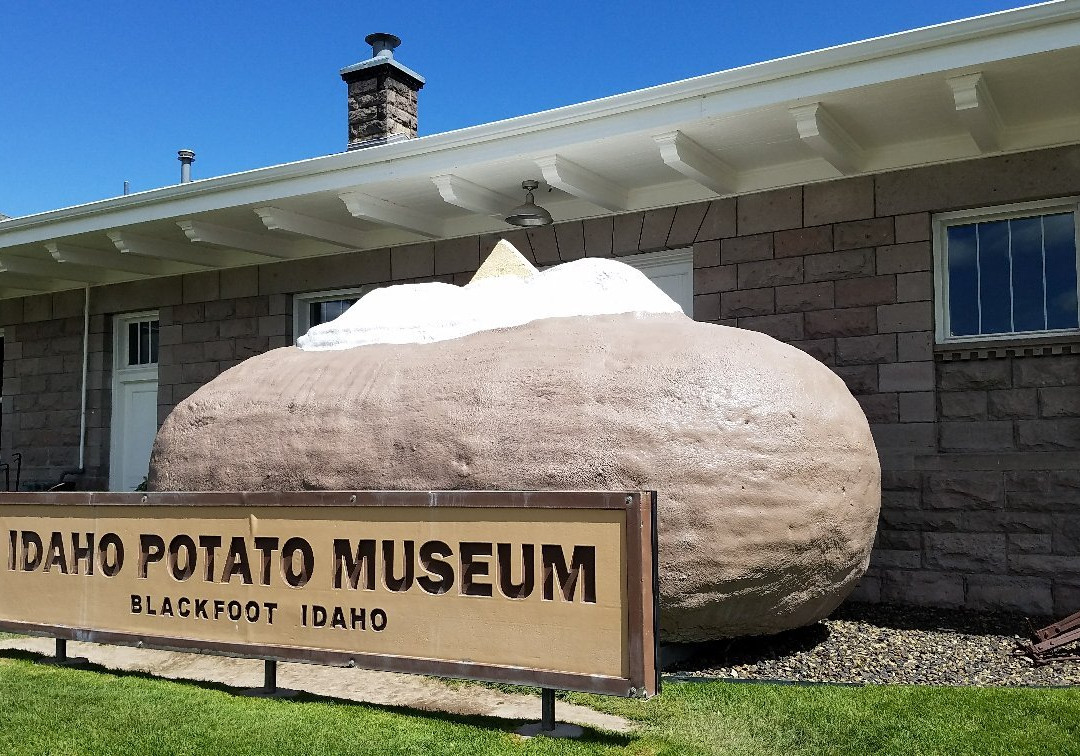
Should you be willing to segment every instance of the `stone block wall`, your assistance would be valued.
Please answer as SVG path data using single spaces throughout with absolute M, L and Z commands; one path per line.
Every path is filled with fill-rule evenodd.
M 65 471 L 77 469 L 79 457 L 84 310 L 84 291 L 78 290 L 3 301 L 0 305 L 0 323 L 5 339 L 3 415 L 0 427 L 0 462 L 13 464 L 7 477 L 0 472 L 0 490 L 9 482 L 14 488 L 16 473 L 12 455 L 22 454 L 21 490 L 37 490 L 59 483 Z M 87 376 L 87 436 L 84 463 L 87 471 L 79 480 L 86 487 L 107 488 L 108 424 L 110 403 L 109 378 L 112 344 L 105 315 L 93 314 L 89 322 Z
M 933 454 L 915 457 L 907 470 L 893 471 L 883 482 L 885 503 L 874 562 L 880 568 L 866 583 L 884 600 L 967 606 L 980 609 L 1009 608 L 1036 614 L 1067 614 L 1080 608 L 1080 354 L 1034 355 L 1015 356 L 1007 349 L 1004 356 L 942 361 L 935 366 L 938 395 L 937 444 Z M 919 575 L 901 567 L 905 564 L 916 565 Z

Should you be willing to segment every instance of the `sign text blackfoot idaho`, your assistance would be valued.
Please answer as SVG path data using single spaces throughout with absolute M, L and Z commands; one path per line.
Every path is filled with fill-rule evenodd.
M 62 638 L 474 678 L 621 695 L 651 695 L 657 691 L 655 644 L 655 495 L 645 492 L 360 492 L 93 494 L 0 494 L 0 629 L 54 635 Z

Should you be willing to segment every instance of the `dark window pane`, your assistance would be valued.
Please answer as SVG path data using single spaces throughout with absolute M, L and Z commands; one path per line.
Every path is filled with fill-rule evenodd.
M 333 314 L 331 319 L 335 319 L 345 313 L 357 300 L 356 298 L 349 298 L 338 300 L 328 304 L 333 304 Z
M 359 299 L 356 297 L 312 303 L 309 306 L 309 327 L 313 327 L 320 324 L 333 321 L 342 314 Z
M 138 322 L 131 322 L 128 327 L 128 365 L 139 365 L 139 353 Z
M 1043 217 L 1043 226 L 1046 260 L 1046 273 L 1047 289 L 1046 293 L 1047 329 L 1078 328 L 1076 250 L 1074 220 L 1072 213 L 1063 213 Z
M 139 323 L 139 364 L 148 364 L 150 355 L 150 324 L 147 320 Z
M 978 301 L 978 284 L 976 238 L 976 224 L 948 227 L 948 282 L 950 335 L 957 336 L 979 334 Z
M 1042 246 L 1042 223 L 1040 217 L 1030 218 L 1015 219 L 1011 221 L 1012 246 L 1013 316 L 1015 330 L 1019 332 L 1045 330 L 1043 261 Z
M 149 362 L 156 364 L 158 360 L 159 332 L 159 321 L 155 320 L 150 322 L 150 347 Z
M 980 333 L 985 334 L 1007 333 L 1012 332 L 1009 247 L 1009 221 L 996 221 L 977 224 L 980 299 L 981 307 Z

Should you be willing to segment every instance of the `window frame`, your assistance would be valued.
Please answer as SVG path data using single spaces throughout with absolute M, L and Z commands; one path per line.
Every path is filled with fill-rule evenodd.
M 648 269 L 661 268 L 671 266 L 687 266 L 690 277 L 690 291 L 689 312 L 684 311 L 687 316 L 693 318 L 693 270 L 693 247 L 682 247 L 681 248 L 665 249 L 619 257 L 615 259 L 630 265 L 640 271 L 648 277 Z
M 309 305 L 320 302 L 333 301 L 355 296 L 359 299 L 376 288 L 375 284 L 366 286 L 301 293 L 295 294 L 293 298 L 293 341 L 306 334 L 310 328 Z
M 625 255 L 613 258 L 618 261 L 629 265 L 648 277 L 648 269 L 672 266 L 688 266 L 686 271 L 690 276 L 691 289 L 689 293 L 690 300 L 687 304 L 690 308 L 690 312 L 683 312 L 693 319 L 693 280 L 694 268 L 692 247 L 680 247 L 671 249 L 664 249 L 648 252 L 635 253 L 631 255 Z M 547 270 L 563 263 L 554 263 L 549 265 L 538 266 L 539 271 Z
M 160 335 L 158 345 L 158 360 L 151 362 L 132 365 L 128 363 L 126 356 L 129 348 L 129 327 L 132 323 L 149 322 L 158 322 L 160 327 L 160 316 L 158 310 L 151 310 L 127 313 L 119 313 L 113 316 L 113 370 L 119 372 L 127 372 L 149 370 L 157 370 L 160 362 Z
M 948 229 L 953 226 L 1046 215 L 1069 212 L 1073 214 L 1075 263 L 1077 271 L 1078 293 L 1080 298 L 1080 195 L 1060 198 L 983 207 L 971 209 L 937 213 L 932 216 L 932 234 L 934 257 L 935 325 L 935 343 L 941 345 L 967 344 L 979 342 L 1030 341 L 1076 336 L 1080 336 L 1080 328 L 1030 331 L 1012 331 L 995 334 L 950 335 L 950 325 L 948 259 Z

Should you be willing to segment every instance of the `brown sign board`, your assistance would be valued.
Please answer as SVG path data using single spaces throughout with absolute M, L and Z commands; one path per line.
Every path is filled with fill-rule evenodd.
M 0 493 L 0 630 L 76 640 L 467 678 L 625 696 L 647 696 L 657 693 L 655 493 L 648 492 L 393 492 L 349 491 L 264 493 Z

